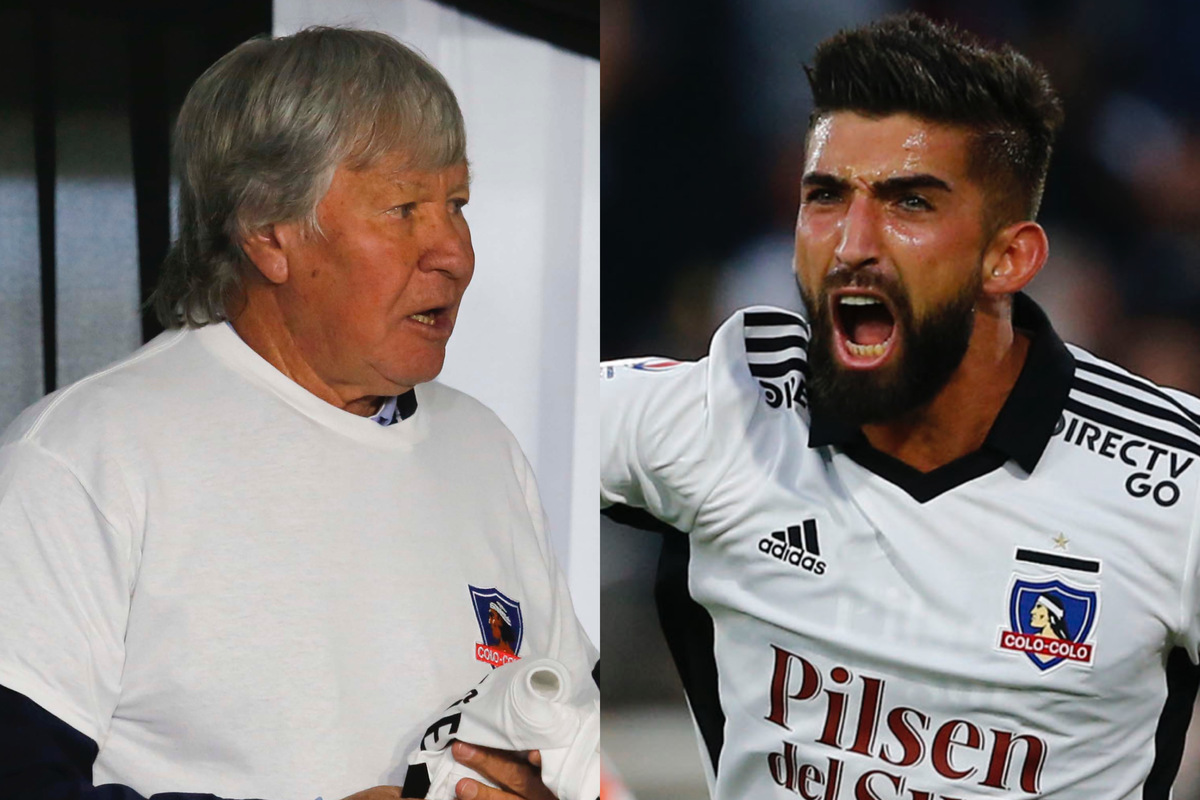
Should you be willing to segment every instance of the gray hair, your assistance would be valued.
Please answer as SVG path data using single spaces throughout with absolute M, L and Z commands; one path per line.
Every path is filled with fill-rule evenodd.
M 315 211 L 340 163 L 352 169 L 368 168 L 387 154 L 400 154 L 408 169 L 437 170 L 466 162 L 466 138 L 461 111 L 444 77 L 417 53 L 383 33 L 316 26 L 286 37 L 248 40 L 217 61 L 191 86 L 175 127 L 174 154 L 180 181 L 179 233 L 166 258 L 151 302 L 164 327 L 201 326 L 230 318 L 229 303 L 239 300 L 245 274 L 254 268 L 239 244 L 248 234 L 272 223 L 300 221 L 309 233 L 319 234 Z

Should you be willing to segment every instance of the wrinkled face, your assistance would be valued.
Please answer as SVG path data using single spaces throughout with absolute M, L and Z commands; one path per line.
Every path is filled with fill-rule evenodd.
M 973 307 L 982 283 L 981 259 L 985 249 L 983 190 L 967 176 L 968 132 L 899 114 L 875 119 L 840 111 L 820 118 L 809 137 L 796 235 L 795 272 L 813 324 L 809 390 L 813 404 L 857 425 L 890 420 L 925 404 L 945 385 L 965 354 L 973 326 Z
M 469 199 L 468 170 L 464 163 L 437 172 L 399 169 L 400 159 L 391 156 L 368 168 L 354 171 L 340 165 L 316 211 L 320 233 L 292 234 L 288 249 L 288 276 L 282 304 L 289 328 L 310 365 L 331 386 L 363 387 L 367 394 L 394 394 L 434 378 L 440 372 L 463 293 L 472 278 L 474 259 L 469 228 L 462 209 Z

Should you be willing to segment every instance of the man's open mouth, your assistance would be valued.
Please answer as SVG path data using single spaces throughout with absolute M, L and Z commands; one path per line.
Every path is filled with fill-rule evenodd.
M 898 338 L 895 314 L 886 296 L 874 291 L 850 288 L 836 292 L 831 297 L 831 309 L 838 346 L 839 360 L 848 367 L 858 369 L 868 369 L 876 367 L 884 362 L 893 350 Z
M 422 325 L 437 326 L 438 322 L 445 317 L 446 309 L 442 307 L 436 308 L 426 308 L 425 311 L 421 311 L 408 315 L 408 319 L 413 319 Z
M 452 322 L 448 307 L 433 307 L 408 315 L 408 319 L 423 326 L 431 331 L 444 332 L 450 329 Z

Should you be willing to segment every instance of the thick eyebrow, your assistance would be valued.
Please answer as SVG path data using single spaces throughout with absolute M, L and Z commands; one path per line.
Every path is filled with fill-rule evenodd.
M 896 177 L 874 182 L 870 186 L 875 195 L 893 196 L 920 189 L 933 189 L 949 192 L 953 189 L 947 182 L 931 174 L 921 173 L 916 175 Z M 835 191 L 846 191 L 849 187 L 849 182 L 828 173 L 814 172 L 802 176 L 802 188 L 822 188 Z
M 952 188 L 947 182 L 931 174 L 917 174 L 917 175 L 897 177 L 875 182 L 871 185 L 873 192 L 878 195 L 893 196 L 921 189 L 932 189 L 951 192 Z
M 843 191 L 849 188 L 848 182 L 831 174 L 818 172 L 806 173 L 802 178 L 802 187 L 807 188 L 822 188 L 837 191 Z

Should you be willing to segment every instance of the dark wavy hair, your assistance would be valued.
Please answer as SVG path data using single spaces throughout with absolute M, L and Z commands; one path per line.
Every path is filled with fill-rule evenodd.
M 806 68 L 815 106 L 809 129 L 830 112 L 849 111 L 873 118 L 902 113 L 931 122 L 966 128 L 973 132 L 968 151 L 968 173 L 989 193 L 988 223 L 996 228 L 1013 221 L 1035 218 L 1040 204 L 1055 136 L 1063 121 L 1062 107 L 1045 71 L 1008 45 L 991 48 L 971 34 L 916 13 L 907 13 L 839 33 L 819 44 L 812 64 Z

